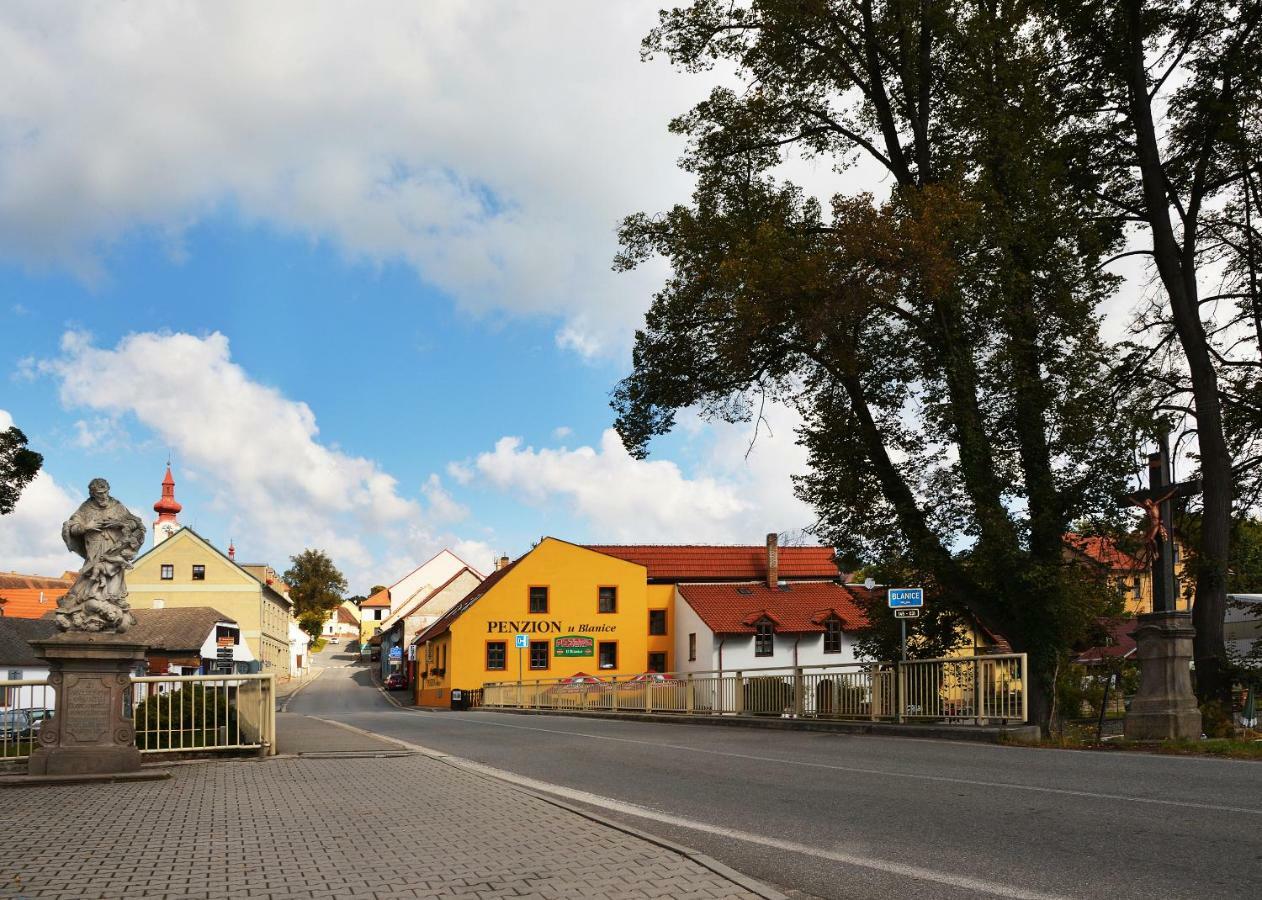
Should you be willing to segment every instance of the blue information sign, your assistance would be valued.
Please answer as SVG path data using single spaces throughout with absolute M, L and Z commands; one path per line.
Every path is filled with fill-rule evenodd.
M 515 637 L 515 648 L 520 649 L 526 649 L 529 645 L 529 636 L 525 634 L 517 634 Z
M 888 607 L 893 609 L 904 608 L 923 608 L 923 588 L 890 588 L 888 592 Z
M 402 648 L 398 645 L 390 647 L 388 654 L 389 659 L 402 659 Z

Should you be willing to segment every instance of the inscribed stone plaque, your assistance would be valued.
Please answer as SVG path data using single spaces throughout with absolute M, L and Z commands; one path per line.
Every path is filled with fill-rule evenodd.
M 68 679 L 65 694 L 66 703 L 64 732 L 79 742 L 93 742 L 101 740 L 110 729 L 110 707 L 112 700 L 112 687 L 97 678 Z

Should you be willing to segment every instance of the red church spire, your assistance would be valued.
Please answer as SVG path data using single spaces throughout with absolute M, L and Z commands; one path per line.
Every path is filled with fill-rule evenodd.
M 183 507 L 176 501 L 174 493 L 175 483 L 169 463 L 162 484 L 161 498 L 154 505 L 154 510 L 159 514 L 158 521 L 175 521 L 177 515 Z

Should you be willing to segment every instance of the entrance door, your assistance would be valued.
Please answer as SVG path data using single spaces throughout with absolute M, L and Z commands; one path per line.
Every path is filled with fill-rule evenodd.
M 648 655 L 648 671 L 655 673 L 665 673 L 667 664 L 667 654 L 664 652 L 650 652 Z

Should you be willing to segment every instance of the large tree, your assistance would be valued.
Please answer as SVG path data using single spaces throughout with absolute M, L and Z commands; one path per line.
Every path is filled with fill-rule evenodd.
M 1092 161 L 1092 135 L 1078 125 L 1094 101 L 1063 77 L 1050 38 L 1024 5 L 810 0 L 700 1 L 665 14 L 644 45 L 693 70 L 722 59 L 746 79 L 743 91 L 721 87 L 671 126 L 690 140 L 684 163 L 698 178 L 692 202 L 659 215 L 633 214 L 621 228 L 623 268 L 660 253 L 674 268 L 636 337 L 633 371 L 614 393 L 618 429 L 631 452 L 642 455 L 684 406 L 732 421 L 752 417 L 765 399 L 790 403 L 802 414 L 811 468 L 798 487 L 821 513 L 821 533 L 856 559 L 900 558 L 1032 659 L 1032 717 L 1046 724 L 1057 666 L 1109 599 L 1104 584 L 1063 560 L 1062 538 L 1068 521 L 1112 511 L 1130 465 L 1134 437 L 1109 388 L 1108 355 L 1098 336 L 1097 306 L 1115 287 L 1101 263 L 1120 246 L 1121 225 L 1101 213 L 1099 173 Z M 862 155 L 889 186 L 884 197 L 836 196 L 826 205 L 774 173 L 789 151 L 845 169 Z
M 289 595 L 294 607 L 294 615 L 302 628 L 314 638 L 320 637 L 323 623 L 330 613 L 342 603 L 348 585 L 346 580 L 327 554 L 321 550 L 307 549 L 291 558 L 291 567 L 281 576 L 291 589 Z
M 27 448 L 27 439 L 24 433 L 14 425 L 0 432 L 0 515 L 11 513 L 26 486 L 34 479 L 42 466 L 43 458 L 40 454 Z
M 1143 324 L 1151 338 L 1144 358 L 1167 363 L 1155 372 L 1156 406 L 1187 413 L 1204 486 L 1193 613 L 1197 690 L 1201 702 L 1228 703 L 1231 680 L 1222 632 L 1234 509 L 1243 514 L 1257 497 L 1256 490 L 1241 490 L 1241 476 L 1257 485 L 1257 435 L 1262 413 L 1257 384 L 1262 317 L 1258 304 L 1253 226 L 1260 158 L 1259 101 L 1262 91 L 1262 2 L 1245 0 L 1052 0 L 1046 7 L 1063 31 L 1062 56 L 1066 70 L 1092 91 L 1096 104 L 1097 157 L 1107 182 L 1103 193 L 1118 218 L 1142 225 L 1142 247 L 1159 279 L 1162 296 Z

